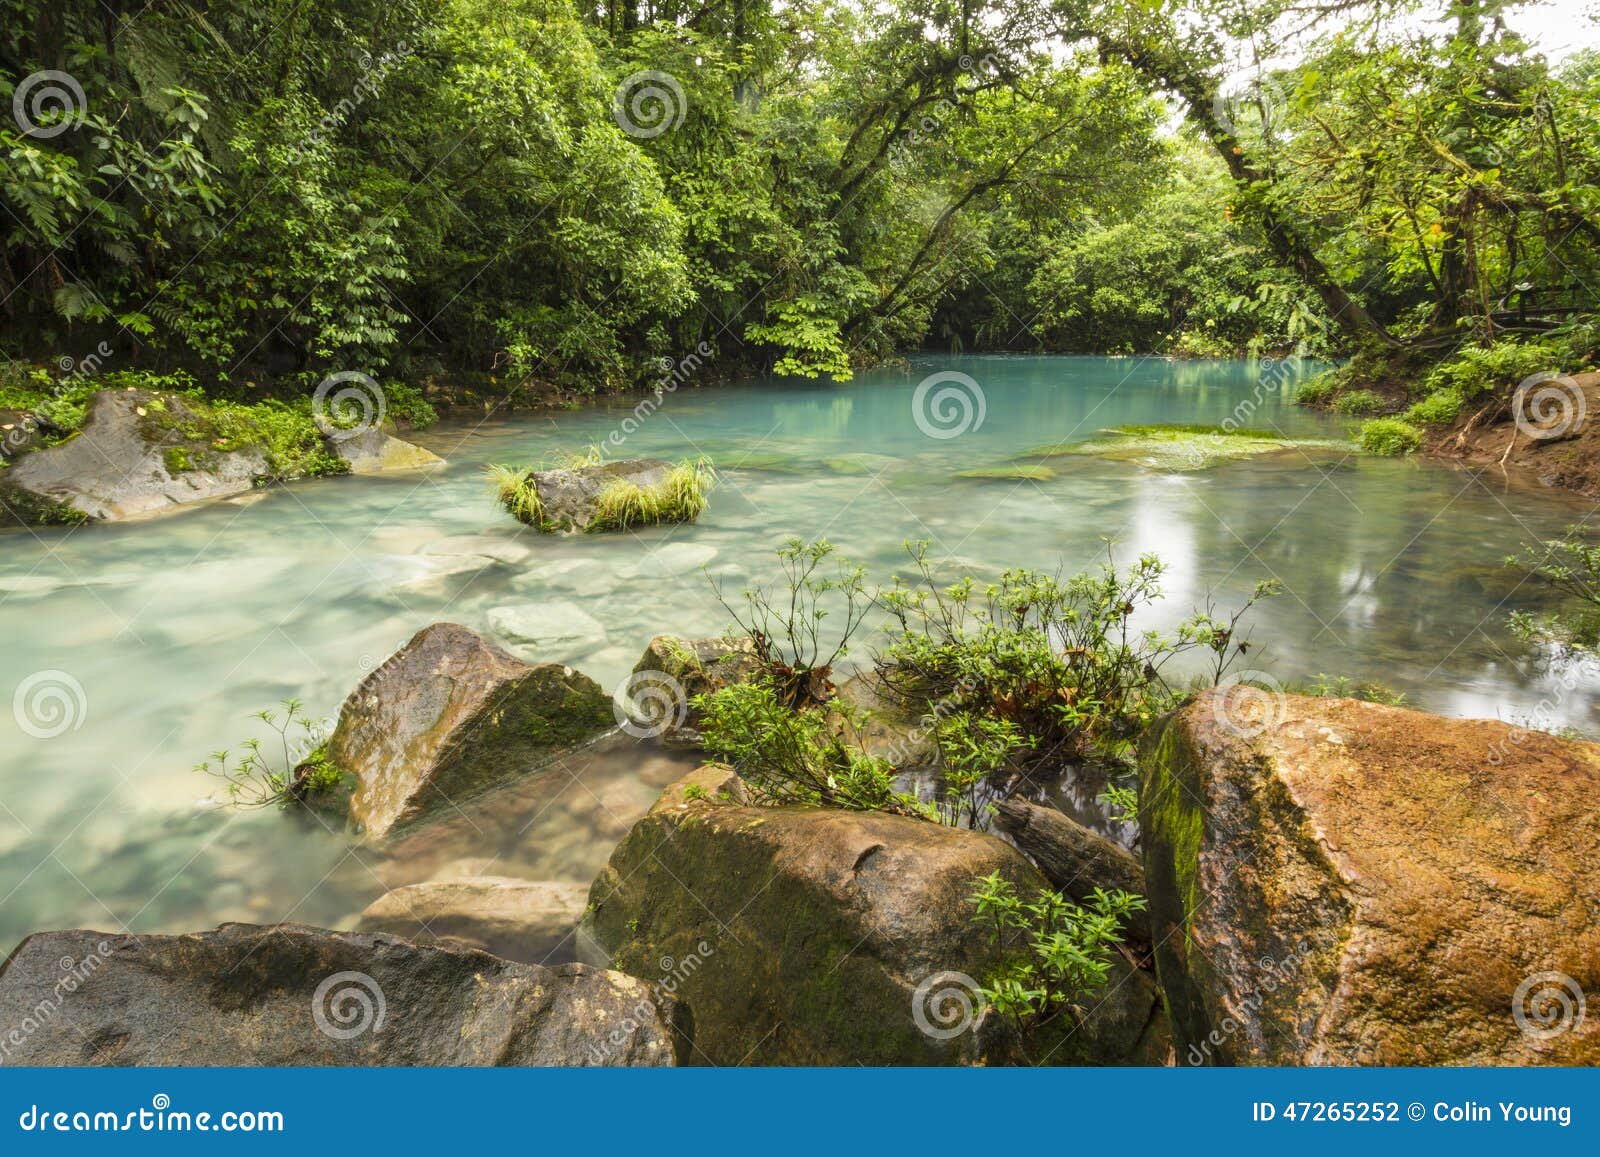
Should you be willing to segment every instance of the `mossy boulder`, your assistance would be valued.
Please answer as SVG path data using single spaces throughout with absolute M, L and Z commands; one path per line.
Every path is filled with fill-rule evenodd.
M 697 518 L 705 506 L 705 494 L 715 479 L 709 462 L 690 460 L 675 465 L 655 458 L 582 464 L 558 469 L 517 470 L 507 467 L 491 467 L 491 475 L 503 506 L 518 519 L 545 533 L 618 531 L 640 526 L 690 522 Z
M 726 769 L 707 768 L 668 788 L 652 811 L 630 831 L 590 890 L 590 931 L 618 969 L 649 978 L 674 972 L 675 993 L 695 1011 L 695 1063 L 828 1065 L 1048 1063 L 1113 1063 L 1155 1059 L 1161 1049 L 1159 1001 L 1150 977 L 1119 959 L 1109 988 L 1092 999 L 1081 1025 L 1059 1021 L 1054 1036 L 1032 1042 L 1025 1056 L 1009 1020 L 982 1011 L 976 988 L 1003 959 L 969 902 L 976 878 L 996 872 L 1028 896 L 1045 887 L 1045 880 L 1015 849 L 990 835 L 898 816 L 817 808 L 744 806 L 743 785 Z
M 327 755 L 340 770 L 355 776 L 358 786 L 350 804 L 350 816 L 370 836 L 379 837 L 538 767 L 560 753 L 615 726 L 611 702 L 597 684 L 576 670 L 559 664 L 528 665 L 462 625 L 442 623 L 425 628 L 371 674 L 346 698 Z
M 1600 747 L 1487 721 L 1454 720 L 1353 700 L 1275 696 L 1235 686 L 1204 693 L 1152 729 L 1141 757 L 1140 818 L 1157 964 L 1181 1056 L 1196 1063 L 1327 1064 L 1600 1064 L 1600 1023 L 1573 1015 L 1578 996 L 1600 986 Z
M 359 475 L 395 471 L 419 469 L 443 464 L 443 460 L 427 449 L 394 436 L 383 428 L 373 427 L 350 432 L 338 431 L 325 436 L 329 451 L 348 464 L 350 473 Z
M 652 984 L 614 972 L 576 964 L 550 968 L 508 961 L 477 951 L 413 945 L 387 935 L 333 932 L 295 924 L 262 927 L 228 923 L 217 930 L 183 935 L 121 935 L 87 931 L 44 932 L 28 937 L 0 968 L 0 1023 L 14 1029 L 5 1061 L 33 1066 L 323 1066 L 673 1065 L 682 1062 L 692 1030 L 687 1008 Z
M 142 390 L 103 391 L 93 395 L 82 430 L 66 440 L 24 454 L 0 476 L 0 499 L 18 521 L 53 523 L 71 519 L 113 521 L 157 512 L 179 505 L 249 492 L 269 471 L 264 450 L 255 446 L 216 445 L 187 437 L 183 429 L 200 419 L 183 399 Z

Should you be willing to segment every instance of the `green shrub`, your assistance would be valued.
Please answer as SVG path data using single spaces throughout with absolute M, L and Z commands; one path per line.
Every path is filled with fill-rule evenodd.
M 1416 403 L 1407 410 L 1403 416 L 1405 420 L 1419 426 L 1446 425 L 1456 420 L 1464 406 L 1465 399 L 1455 388 L 1445 388 Z
M 1390 706 L 1403 706 L 1406 702 L 1406 696 L 1379 683 L 1367 680 L 1355 680 L 1347 676 L 1329 676 L 1319 673 L 1310 684 L 1289 688 L 1295 693 L 1328 698 L 1348 698 Z
M 992 806 L 985 799 L 985 786 L 991 777 L 1009 765 L 1014 756 L 1033 746 L 1033 740 L 1023 735 L 1015 722 L 961 711 L 938 718 L 933 732 L 942 763 L 941 796 L 934 806 L 941 820 L 952 826 L 961 826 L 964 820 L 972 830 L 987 830 Z
M 1386 407 L 1386 400 L 1374 391 L 1367 389 L 1357 389 L 1341 394 L 1333 403 L 1332 408 L 1338 413 L 1352 416 L 1374 414 Z
M 770 681 L 736 684 L 694 698 L 693 705 L 700 716 L 700 729 L 706 751 L 728 762 L 767 801 L 879 811 L 930 818 L 928 810 L 912 797 L 896 792 L 893 784 L 894 768 L 885 760 L 868 755 L 845 738 L 845 727 L 860 723 L 848 706 L 838 699 L 823 706 L 793 706 L 784 702 Z
M 1583 537 L 1583 527 L 1575 525 L 1568 528 L 1562 538 L 1524 546 L 1520 554 L 1507 557 L 1505 565 L 1519 568 L 1570 599 L 1573 608 L 1549 615 L 1536 616 L 1523 612 L 1513 613 L 1510 622 L 1513 632 L 1526 640 L 1588 650 L 1600 648 L 1600 546 L 1592 546 Z
M 1025 1044 L 1036 1031 L 1064 1014 L 1077 1023 L 1085 1013 L 1083 1001 L 1106 988 L 1128 914 L 1146 908 L 1145 898 L 1125 892 L 1096 889 L 1088 905 L 1080 905 L 1053 891 L 1043 891 L 1030 901 L 1020 897 L 1015 886 L 997 873 L 977 879 L 969 900 L 976 910 L 974 919 L 987 927 L 992 942 L 1008 950 L 1006 962 L 981 981 L 981 995 L 988 1007 L 1013 1022 Z
M 1571 354 L 1561 342 L 1504 338 L 1487 347 L 1469 346 L 1437 365 L 1422 382 L 1423 390 L 1429 395 L 1448 389 L 1468 401 L 1481 394 L 1507 393 L 1528 376 L 1544 371 L 1561 372 Z
M 713 483 L 714 473 L 708 460 L 702 459 L 679 462 L 659 485 L 642 487 L 626 479 L 618 479 L 609 484 L 598 497 L 594 514 L 585 530 L 592 532 L 623 530 L 635 526 L 669 524 L 693 521 L 702 513 L 707 503 L 706 495 Z
M 1422 445 L 1423 435 L 1419 429 L 1400 418 L 1383 417 L 1369 420 L 1360 427 L 1356 435 L 1357 442 L 1364 451 L 1383 456 L 1403 456 L 1415 451 Z
M 1298 404 L 1316 407 L 1325 406 L 1335 391 L 1337 383 L 1336 370 L 1327 370 L 1301 383 L 1295 388 L 1294 399 Z

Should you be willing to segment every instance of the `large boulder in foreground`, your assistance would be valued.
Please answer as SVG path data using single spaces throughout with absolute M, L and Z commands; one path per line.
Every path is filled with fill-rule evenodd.
M 359 782 L 350 804 L 350 817 L 374 838 L 538 767 L 558 753 L 615 726 L 612 703 L 596 683 L 576 670 L 559 664 L 528 665 L 462 625 L 443 623 L 426 627 L 372 673 L 347 698 L 328 746 L 329 759 Z
M 61 521 L 40 513 L 52 509 L 74 512 L 80 518 L 111 521 L 149 514 L 182 504 L 248 493 L 267 472 L 266 454 L 256 446 L 218 447 L 215 440 L 190 435 L 206 428 L 208 422 L 180 397 L 141 390 L 118 391 L 104 390 L 93 395 L 84 425 L 76 437 L 23 455 L 5 472 L 0 498 L 27 521 Z
M 473 876 L 401 886 L 385 894 L 363 911 L 357 924 L 361 930 L 390 933 L 420 943 L 450 943 L 476 948 L 507 959 L 542 964 L 577 959 L 576 933 L 587 903 L 588 885 L 559 881 L 533 881 L 499 876 Z
M 1030 896 L 1046 883 L 1017 851 L 993 836 L 892 815 L 813 808 L 743 806 L 744 786 L 725 769 L 704 768 L 667 789 L 654 809 L 630 831 L 590 890 L 591 932 L 619 969 L 660 980 L 695 1010 L 695 1063 L 845 1065 L 996 1063 L 1109 1063 L 1156 1059 L 1162 1027 L 1151 978 L 1119 961 L 1108 990 L 1088 1000 L 1089 1012 L 1077 1029 L 1061 1021 L 1058 1034 L 1023 1054 L 1007 1020 L 982 1010 L 975 986 L 990 977 L 1002 959 L 968 899 L 978 878 L 996 872 Z
M 1087 828 L 1056 809 L 1013 798 L 998 803 L 993 823 L 1036 863 L 1049 882 L 1062 893 L 1079 902 L 1088 901 L 1096 889 L 1121 890 L 1140 896 L 1148 895 L 1141 861 L 1118 843 Z M 1148 945 L 1151 940 L 1148 910 L 1130 913 L 1128 920 L 1129 938 Z
M 1140 816 L 1158 968 L 1182 1057 L 1197 1064 L 1600 1064 L 1600 1018 L 1576 1016 L 1580 995 L 1600 988 L 1600 747 L 1486 721 L 1454 720 L 1356 701 L 1277 696 L 1238 686 L 1202 694 L 1151 733 L 1141 760 Z
M 645 981 L 578 964 L 549 968 L 504 961 L 481 952 L 416 946 L 389 936 L 332 932 L 300 925 L 259 926 L 228 924 L 214 931 L 178 936 L 136 936 L 77 931 L 38 933 L 25 940 L 0 969 L 0 1024 L 9 1027 L 0 1062 L 33 1066 L 393 1065 L 398 1066 L 573 1065 L 671 1065 L 683 1061 L 691 1025 L 683 1006 Z

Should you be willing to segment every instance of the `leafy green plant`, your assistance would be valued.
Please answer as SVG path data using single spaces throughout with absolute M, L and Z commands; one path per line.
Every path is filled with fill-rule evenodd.
M 965 711 L 959 711 L 939 717 L 935 725 L 934 736 L 941 758 L 941 794 L 935 806 L 940 819 L 951 826 L 959 826 L 963 823 L 975 830 L 988 830 L 992 806 L 985 798 L 985 786 L 993 776 L 1007 766 L 1015 755 L 1030 747 L 1033 741 L 1023 734 L 1015 722 Z
M 992 943 L 1008 951 L 1008 959 L 981 982 L 981 994 L 988 1007 L 1013 1022 L 1023 1040 L 1063 1014 L 1078 1022 L 1085 1013 L 1083 1002 L 1106 987 L 1127 916 L 1146 907 L 1144 898 L 1119 890 L 1096 889 L 1088 903 L 1080 905 L 1048 889 L 1024 900 L 1014 884 L 997 873 L 976 879 L 969 901 L 975 909 L 974 920 L 987 928 Z
M 1333 698 L 1350 698 L 1390 706 L 1403 706 L 1406 702 L 1406 695 L 1373 681 L 1353 679 L 1347 676 L 1330 676 L 1319 673 L 1312 682 L 1302 687 L 1292 687 L 1291 691 L 1316 697 Z
M 1107 805 L 1112 821 L 1123 824 L 1138 823 L 1138 800 L 1136 787 L 1112 784 L 1098 798 Z
M 1341 394 L 1334 402 L 1332 408 L 1338 413 L 1351 416 L 1372 414 L 1381 411 L 1386 405 L 1385 399 L 1374 391 L 1366 389 L 1357 389 Z
M 1132 628 L 1133 615 L 1159 601 L 1162 563 L 1150 554 L 1121 571 L 1109 559 L 1097 570 L 1063 579 L 1031 570 L 1007 570 L 997 582 L 980 587 L 971 577 L 941 589 L 931 574 L 925 541 L 906 544 L 920 579 L 912 585 L 899 578 L 877 600 L 891 618 L 889 641 L 876 663 L 881 681 L 906 702 L 924 709 L 964 710 L 1013 724 L 1031 751 L 1041 757 L 1073 758 L 1093 751 L 1118 752 L 1174 699 L 1160 673 L 1174 655 L 1201 648 L 1211 652 L 1217 679 L 1250 645 L 1238 630 L 1240 618 L 1258 598 L 1271 594 L 1272 584 L 1263 584 L 1245 607 L 1225 622 L 1203 612 L 1184 622 L 1173 636 Z
M 838 556 L 835 547 L 825 539 L 808 543 L 792 536 L 777 552 L 783 579 L 773 590 L 758 585 L 743 590 L 743 608 L 732 607 L 718 586 L 716 596 L 740 629 L 750 639 L 760 667 L 781 701 L 792 706 L 827 703 L 835 696 L 831 677 L 835 663 L 848 654 L 850 640 L 874 601 L 866 588 L 865 569 Z M 825 621 L 837 610 L 836 628 L 825 627 Z
M 1446 425 L 1452 422 L 1460 415 L 1465 403 L 1463 395 L 1454 388 L 1446 388 L 1432 394 L 1411 406 L 1403 416 L 1406 421 L 1421 426 Z
M 195 770 L 222 779 L 233 806 L 249 809 L 271 806 L 284 806 L 335 793 L 345 786 L 348 778 L 328 757 L 319 724 L 305 716 L 300 699 L 283 700 L 280 711 L 267 708 L 252 714 L 274 734 L 270 740 L 251 737 L 239 743 L 239 755 L 221 749 L 196 766 Z
M 836 700 L 825 706 L 786 703 L 770 680 L 733 685 L 693 699 L 706 751 L 728 762 L 768 802 L 807 804 L 933 818 L 917 800 L 894 790 L 892 766 L 885 760 L 868 755 L 847 739 L 847 728 L 858 721 L 848 705 Z
M 1356 435 L 1357 442 L 1364 451 L 1381 456 L 1404 456 L 1416 451 L 1423 442 L 1423 432 L 1403 419 L 1390 417 L 1381 417 L 1369 420 L 1360 427 Z
M 1576 609 L 1538 616 L 1523 612 L 1513 612 L 1510 622 L 1513 632 L 1525 640 L 1590 650 L 1600 647 L 1600 546 L 1590 545 L 1583 536 L 1583 527 L 1575 525 L 1568 528 L 1561 538 L 1524 546 L 1520 554 L 1506 557 L 1505 564 L 1524 571 L 1571 600 Z

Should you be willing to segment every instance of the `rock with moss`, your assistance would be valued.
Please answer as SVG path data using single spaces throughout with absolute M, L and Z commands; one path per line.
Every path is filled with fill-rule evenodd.
M 333 932 L 296 924 L 265 926 L 227 924 L 214 931 L 177 935 L 121 935 L 88 931 L 44 932 L 26 938 L 0 969 L 0 1025 L 30 1027 L 8 1041 L 6 1063 L 41 1066 L 506 1066 L 664 1066 L 682 1063 L 691 1049 L 689 1011 L 655 984 L 577 963 L 550 968 L 500 959 L 485 952 L 414 945 L 387 935 Z
M 598 685 L 578 671 L 559 664 L 528 665 L 464 626 L 442 622 L 424 629 L 370 675 L 348 696 L 328 745 L 328 759 L 358 782 L 350 804 L 350 818 L 371 837 L 380 837 L 543 765 L 556 755 L 615 726 L 611 702 Z
M 112 521 L 154 513 L 183 504 L 247 493 L 269 472 L 266 454 L 260 447 L 188 438 L 185 427 L 202 419 L 185 399 L 142 390 L 104 391 L 93 395 L 82 430 L 68 439 L 23 455 L 0 476 L 0 499 L 18 520 L 59 522 L 71 511 L 81 520 Z
M 1338 450 L 1346 447 L 1345 443 L 1324 439 L 1293 438 L 1278 432 L 1234 427 L 1178 424 L 1121 426 L 1102 430 L 1091 440 L 1038 447 L 1023 457 L 1047 460 L 1059 456 L 1089 455 L 1138 465 L 1163 472 L 1203 471 L 1226 463 L 1287 451 Z
M 643 526 L 691 522 L 703 511 L 714 475 L 708 462 L 690 461 L 673 464 L 656 458 L 585 463 L 562 469 L 524 470 L 501 466 L 490 467 L 491 481 L 504 508 L 521 521 L 547 533 L 616 531 Z
M 1140 820 L 1157 964 L 1181 1056 L 1200 1064 L 1600 1064 L 1600 1023 L 1575 1015 L 1580 994 L 1600 989 L 1600 809 L 1600 747 L 1488 721 L 1455 720 L 1354 700 L 1276 696 L 1239 686 L 1204 693 L 1151 730 L 1141 757 Z
M 429 881 L 395 888 L 365 908 L 356 922 L 360 930 L 390 933 L 421 944 L 444 943 L 476 948 L 506 959 L 541 964 L 568 962 L 577 959 L 576 933 L 587 903 L 587 884 L 559 881 L 535 881 L 488 875 Z
M 629 715 L 672 744 L 691 746 L 699 743 L 699 715 L 690 704 L 695 697 L 751 680 L 759 674 L 760 666 L 751 640 L 742 635 L 689 640 L 672 634 L 653 637 L 635 666 L 627 685 Z
M 443 464 L 443 460 L 425 448 L 399 438 L 383 428 L 374 427 L 355 431 L 336 431 L 326 436 L 329 451 L 348 464 L 350 473 L 360 475 L 394 471 L 414 470 Z
M 983 1007 L 977 989 L 1005 960 L 969 902 L 978 878 L 996 873 L 1027 896 L 1046 887 L 1043 878 L 1015 849 L 990 835 L 887 814 L 802 807 L 746 807 L 741 783 L 725 769 L 707 768 L 667 788 L 651 812 L 630 831 L 590 890 L 590 932 L 620 971 L 655 977 L 668 957 L 676 963 L 676 994 L 695 1010 L 696 1063 L 842 1065 L 1015 1063 L 1024 1057 L 1011 1021 Z M 1064 1017 L 1050 1040 L 1033 1042 L 1031 1057 L 1057 1063 L 1112 1063 L 1158 1059 L 1163 1050 L 1163 1025 L 1153 981 L 1118 957 L 1107 989 L 1089 1000 L 1081 1024 Z

